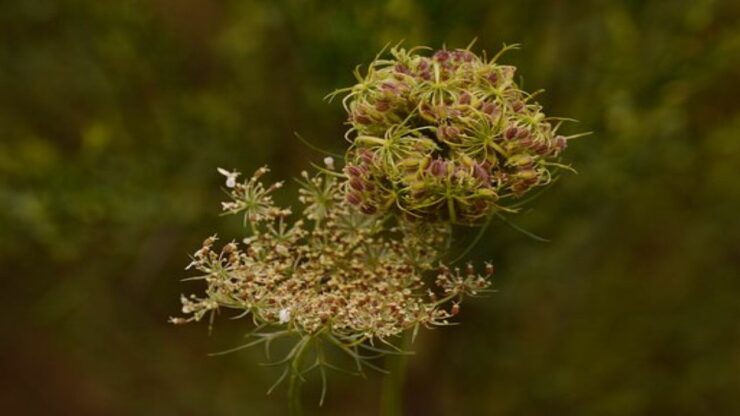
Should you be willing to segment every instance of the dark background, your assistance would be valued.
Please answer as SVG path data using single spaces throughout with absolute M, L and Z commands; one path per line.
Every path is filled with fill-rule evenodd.
M 289 178 L 320 157 L 292 136 L 294 129 L 324 148 L 343 151 L 344 114 L 340 104 L 321 101 L 325 93 L 351 84 L 354 65 L 368 62 L 386 42 L 462 47 L 478 36 L 477 50 L 496 51 L 503 42 L 524 44 L 502 60 L 517 65 L 528 90 L 547 89 L 540 99 L 548 114 L 581 119 L 569 132 L 592 130 L 594 135 L 572 142 L 566 155 L 581 174 L 565 176 L 514 221 L 552 242 L 540 243 L 497 222 L 471 255 L 476 260 L 492 259 L 497 264 L 496 295 L 464 304 L 460 326 L 426 332 L 416 344 L 405 392 L 408 415 L 740 415 L 740 66 L 740 3 L 728 0 L 586 1 L 235 1 L 178 0 L 86 1 L 25 0 L 1 3 L 0 14 L 0 406 L 4 414 L 147 415 L 270 415 L 284 412 L 284 390 L 265 395 L 278 370 L 259 366 L 260 350 L 209 359 L 205 354 L 240 344 L 244 328 L 240 322 L 221 320 L 209 338 L 206 325 L 171 326 L 166 318 L 179 313 L 179 293 L 199 290 L 197 285 L 181 283 L 189 253 L 215 230 L 228 239 L 242 235 L 238 218 L 218 217 L 222 178 L 214 170 L 218 166 L 249 172 L 264 164 L 272 165 L 274 179 Z M 370 415 L 377 413 L 380 377 L 356 378 L 337 374 L 330 378 L 328 402 L 318 410 L 318 383 L 314 380 L 305 391 L 308 413 Z M 284 192 L 284 203 L 295 198 L 295 186 Z

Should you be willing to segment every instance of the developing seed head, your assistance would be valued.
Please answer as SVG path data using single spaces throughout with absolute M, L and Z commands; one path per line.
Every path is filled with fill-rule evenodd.
M 423 48 L 406 49 L 394 46 L 390 51 L 390 57 L 379 58 L 370 63 L 366 75 L 354 86 L 334 93 L 347 95 L 343 99 L 350 127 L 347 137 L 352 143 L 346 154 L 347 172 L 352 181 L 347 192 L 362 192 L 363 201 L 380 210 L 400 210 L 407 218 L 469 224 L 476 223 L 493 211 L 505 208 L 507 200 L 523 196 L 532 189 L 549 184 L 556 169 L 567 166 L 555 163 L 570 138 L 556 134 L 562 120 L 546 117 L 533 95 L 521 89 L 514 80 L 516 67 L 497 63 L 500 54 L 514 47 L 506 47 L 492 59 L 476 55 L 467 49 L 439 50 L 427 55 L 419 53 Z

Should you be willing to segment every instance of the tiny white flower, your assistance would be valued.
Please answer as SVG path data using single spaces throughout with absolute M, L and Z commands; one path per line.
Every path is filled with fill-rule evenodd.
M 280 324 L 284 324 L 289 322 L 291 318 L 291 313 L 289 308 L 284 308 L 279 311 L 279 322 Z
M 275 247 L 275 250 L 279 255 L 286 256 L 290 254 L 290 252 L 286 246 L 281 244 L 277 244 Z
M 236 180 L 240 173 L 236 171 L 230 172 L 224 169 L 219 167 L 217 170 L 218 172 L 226 177 L 226 185 L 228 188 L 232 188 L 236 186 Z
M 333 170 L 334 170 L 335 166 L 334 165 L 334 159 L 330 156 L 328 156 L 323 159 L 324 163 L 328 169 Z

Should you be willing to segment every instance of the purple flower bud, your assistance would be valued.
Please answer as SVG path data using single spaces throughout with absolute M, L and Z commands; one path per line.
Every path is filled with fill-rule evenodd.
M 386 82 L 381 83 L 380 87 L 383 91 L 396 93 L 398 90 L 398 88 L 394 83 L 386 81 Z
M 459 102 L 462 105 L 469 105 L 471 102 L 471 97 L 469 93 L 467 92 L 463 92 L 461 95 L 460 93 Z
M 444 125 L 437 128 L 437 135 L 440 140 L 444 141 L 459 142 L 458 137 L 460 133 L 459 129 L 453 126 Z
M 476 163 L 473 168 L 473 176 L 477 179 L 483 182 L 488 183 L 490 179 L 490 175 L 489 174 L 484 167 L 479 164 Z
M 504 135 L 506 139 L 512 139 L 517 136 L 517 135 L 519 131 L 517 127 L 516 127 L 513 126 L 509 127 L 505 130 Z
M 430 105 L 426 103 L 422 103 L 420 107 L 420 112 L 425 116 L 432 119 L 436 118 L 436 115 L 433 109 Z
M 438 159 L 434 159 L 430 164 L 428 168 L 429 174 L 430 172 L 433 176 L 440 177 L 444 177 L 447 173 L 447 167 L 445 161 Z
M 494 72 L 493 72 L 486 77 L 490 83 L 494 84 L 495 85 L 497 83 L 498 79 L 498 74 Z
M 492 116 L 493 114 L 497 112 L 497 108 L 496 104 L 488 102 L 483 102 L 485 103 L 482 103 L 481 109 L 484 113 Z
M 360 124 L 362 124 L 366 125 L 371 123 L 371 121 L 369 117 L 363 114 L 355 113 L 353 116 L 354 121 Z
M 371 215 L 377 212 L 377 208 L 374 206 L 369 204 L 365 204 L 360 207 L 360 211 L 367 215 Z
M 360 154 L 360 157 L 362 161 L 365 165 L 370 165 L 372 164 L 374 160 L 374 156 L 372 152 L 364 148 Z
M 443 62 L 447 61 L 450 57 L 450 53 L 448 51 L 444 50 L 439 50 L 434 54 L 433 58 L 439 62 Z
M 396 72 L 409 75 L 411 72 L 405 65 L 401 63 L 397 63 L 394 68 Z
M 387 111 L 390 107 L 390 103 L 386 100 L 379 100 L 375 105 L 376 110 L 383 112 Z
M 353 165 L 349 165 L 346 169 L 349 176 L 354 177 L 358 177 L 362 175 L 362 170 L 358 167 Z
M 453 51 L 452 54 L 453 59 L 459 62 L 471 62 L 473 59 L 473 55 L 470 51 L 464 50 L 458 50 L 460 49 Z
M 360 195 L 356 193 L 352 192 L 346 194 L 346 201 L 351 204 L 357 206 L 355 205 L 359 205 L 362 201 L 362 199 Z
M 563 136 L 558 135 L 560 136 L 556 136 L 554 140 L 554 144 L 556 148 L 558 151 L 562 151 L 566 149 L 567 147 L 567 139 Z
M 354 178 L 350 179 L 349 184 L 352 188 L 358 191 L 363 191 L 364 187 L 362 181 L 358 178 Z
M 517 135 L 517 138 L 520 139 L 524 139 L 530 136 L 530 131 L 527 129 L 523 128 L 521 129 L 520 129 Z
M 517 101 L 513 103 L 512 106 L 513 111 L 518 112 L 522 111 L 524 108 L 525 107 L 523 102 L 519 101 Z
M 541 155 L 544 155 L 548 153 L 550 149 L 549 150 L 549 146 L 545 143 L 544 142 L 540 143 L 536 143 L 534 146 L 533 150 L 537 153 Z

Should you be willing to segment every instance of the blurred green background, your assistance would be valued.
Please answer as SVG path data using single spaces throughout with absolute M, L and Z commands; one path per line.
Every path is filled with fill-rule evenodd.
M 494 224 L 471 256 L 476 260 L 492 259 L 497 266 L 496 295 L 464 304 L 460 326 L 425 333 L 415 346 L 406 387 L 407 415 L 740 415 L 740 2 L 726 0 L 540 1 L 274 1 L 141 0 L 137 1 L 23 0 L 0 5 L 0 269 L 2 289 L 0 324 L 0 406 L 5 414 L 146 415 L 271 415 L 284 413 L 284 391 L 264 395 L 278 371 L 259 366 L 260 350 L 209 359 L 205 354 L 239 344 L 243 323 L 221 319 L 210 338 L 205 325 L 171 326 L 165 320 L 179 313 L 179 293 L 199 290 L 197 285 L 180 282 L 190 252 L 215 230 L 228 239 L 242 235 L 239 219 L 218 217 L 222 196 L 217 166 L 249 171 L 264 164 L 272 165 L 274 179 L 289 178 L 320 157 L 293 138 L 294 129 L 324 148 L 341 151 L 344 115 L 340 104 L 321 101 L 326 92 L 351 84 L 354 65 L 368 62 L 386 42 L 462 47 L 478 36 L 477 50 L 496 51 L 502 42 L 523 44 L 523 49 L 503 59 L 518 66 L 527 90 L 546 88 L 540 100 L 549 114 L 581 119 L 569 132 L 594 130 L 593 136 L 572 142 L 567 155 L 581 174 L 566 176 L 514 220 L 521 226 L 552 240 L 539 243 L 501 223 Z M 376 415 L 380 377 L 358 378 L 336 374 L 330 380 L 328 402 L 318 409 L 318 381 L 305 390 L 307 413 Z M 283 201 L 294 199 L 295 188 L 287 189 Z

